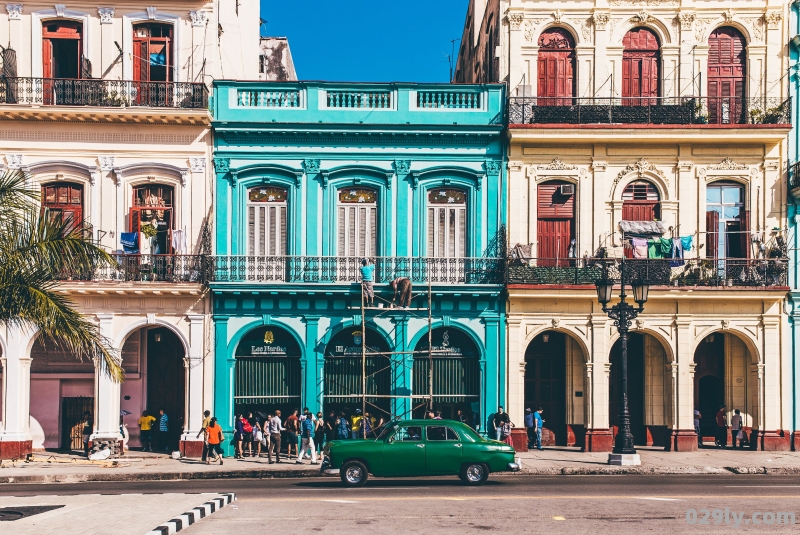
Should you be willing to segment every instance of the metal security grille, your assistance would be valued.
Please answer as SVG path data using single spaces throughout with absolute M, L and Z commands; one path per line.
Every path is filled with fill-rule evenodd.
M 236 361 L 236 372 L 234 394 L 234 398 L 237 404 L 273 404 L 290 402 L 294 400 L 300 400 L 301 380 L 301 369 L 299 357 L 285 357 L 281 356 L 261 357 L 247 357 L 237 356 Z
M 360 354 L 351 356 L 337 357 L 330 356 L 325 358 L 325 399 L 329 402 L 354 402 L 359 401 L 352 396 L 360 397 L 362 390 L 362 358 Z M 390 394 L 391 376 L 390 358 L 381 356 L 368 356 L 365 363 L 366 377 L 365 391 L 368 401 L 373 396 L 386 396 Z M 375 403 L 378 397 L 373 397 L 370 402 Z
M 478 359 L 467 357 L 435 357 L 431 359 L 433 363 L 433 403 L 441 403 L 464 402 L 478 399 L 480 391 L 480 371 Z M 430 363 L 429 359 L 423 356 L 414 358 L 413 376 L 414 398 L 429 398 L 428 382 Z

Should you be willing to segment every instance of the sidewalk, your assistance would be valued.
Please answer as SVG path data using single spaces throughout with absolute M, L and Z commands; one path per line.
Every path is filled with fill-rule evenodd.
M 319 476 L 319 465 L 310 465 L 309 460 L 300 465 L 292 461 L 269 465 L 266 458 L 237 460 L 226 458 L 222 467 L 218 464 L 206 465 L 195 459 L 172 459 L 168 456 L 134 451 L 119 459 L 100 462 L 89 462 L 84 458 L 60 453 L 40 452 L 34 454 L 33 462 L 18 461 L 14 463 L 4 461 L 0 470 L 0 483 L 70 483 L 100 481 L 152 481 L 207 479 L 253 478 L 262 479 L 308 477 Z M 643 465 L 636 467 L 608 466 L 606 453 L 585 453 L 569 448 L 555 448 L 518 454 L 523 474 L 546 475 L 646 474 L 751 474 L 800 475 L 800 452 L 771 452 L 706 449 L 689 453 L 665 452 L 659 449 L 639 449 Z

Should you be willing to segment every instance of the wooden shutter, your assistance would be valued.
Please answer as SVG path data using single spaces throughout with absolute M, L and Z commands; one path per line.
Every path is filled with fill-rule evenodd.
M 722 27 L 713 31 L 709 37 L 709 51 L 707 72 L 709 104 L 709 121 L 713 124 L 735 124 L 744 122 L 744 85 L 746 70 L 745 40 L 739 31 L 731 27 Z
M 345 211 L 348 208 L 344 206 L 340 206 L 338 210 L 338 230 L 337 251 L 340 256 L 348 256 L 346 249 L 345 251 L 346 237 L 347 229 L 345 225 L 346 215 Z
M 659 70 L 660 56 L 658 39 L 652 31 L 644 28 L 636 28 L 628 32 L 623 39 L 622 88 L 622 98 L 637 98 L 636 100 L 625 102 L 623 104 L 638 105 L 655 104 L 655 101 L 640 101 L 637 97 L 655 98 L 659 96 Z
M 133 60 L 133 80 L 142 82 L 149 81 L 149 50 L 147 38 L 134 38 L 133 51 L 134 49 Z
M 706 216 L 706 258 L 718 258 L 718 244 L 719 212 L 711 210 L 713 211 L 707 211 Z
M 575 59 L 573 39 L 569 33 L 562 29 L 556 28 L 543 32 L 539 39 L 540 48 L 537 61 L 538 83 L 537 96 L 546 100 L 536 103 L 541 106 L 558 106 L 571 104 L 571 99 L 574 95 L 574 65 Z
M 574 213 L 575 207 L 574 203 L 575 195 L 560 195 L 560 186 L 568 183 L 564 182 L 548 182 L 537 186 L 538 214 L 538 218 L 565 218 L 570 219 L 574 217 Z
M 253 206 L 248 206 L 248 220 L 247 241 L 248 245 L 247 247 L 248 255 L 254 256 L 260 254 L 256 245 L 256 212 L 259 207 Z
M 742 210 L 740 217 L 740 233 L 739 237 L 741 250 L 745 259 L 751 257 L 750 236 L 750 210 Z

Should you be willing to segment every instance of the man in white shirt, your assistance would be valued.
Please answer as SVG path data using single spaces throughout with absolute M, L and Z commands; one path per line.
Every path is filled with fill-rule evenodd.
M 736 409 L 734 415 L 731 419 L 732 448 L 736 450 L 737 438 L 739 438 L 739 433 L 742 429 L 742 418 L 738 409 Z M 740 448 L 743 449 L 744 447 L 744 439 L 742 436 L 740 439 Z
M 274 416 L 267 422 L 267 426 L 270 437 L 270 443 L 268 449 L 268 463 L 272 465 L 272 450 L 275 449 L 276 458 L 275 462 L 280 463 L 281 439 L 281 433 L 284 429 L 280 418 L 281 414 L 281 410 L 276 410 Z

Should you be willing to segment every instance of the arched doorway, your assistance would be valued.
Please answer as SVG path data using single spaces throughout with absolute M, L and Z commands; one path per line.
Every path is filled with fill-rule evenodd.
M 636 106 L 655 105 L 660 92 L 659 72 L 660 54 L 660 46 L 658 38 L 651 30 L 644 28 L 634 28 L 626 33 L 623 39 L 622 90 L 623 104 Z
M 294 337 L 283 328 L 272 326 L 264 326 L 253 330 L 246 334 L 239 343 L 235 351 L 234 414 L 245 414 L 251 412 L 258 415 L 262 421 L 276 410 L 281 410 L 285 418 L 301 405 L 301 349 Z
M 413 413 L 414 417 L 423 417 L 428 405 L 432 378 L 433 398 L 433 411 L 440 411 L 444 419 L 456 419 L 458 410 L 462 410 L 470 423 L 479 422 L 480 404 L 480 353 L 474 342 L 463 331 L 449 327 L 434 328 L 431 334 L 432 344 L 429 346 L 427 333 L 418 341 L 415 347 L 416 352 L 427 352 L 429 347 L 433 348 L 431 354 L 415 354 L 413 361 L 414 408 Z M 428 373 L 432 368 L 432 376 Z
M 333 336 L 327 345 L 325 352 L 324 377 L 324 410 L 326 415 L 332 410 L 349 414 L 362 407 L 362 393 L 366 395 L 366 410 L 373 415 L 392 416 L 391 403 L 392 361 L 388 344 L 381 335 L 367 327 L 365 340 L 360 326 L 352 326 L 342 330 Z M 369 353 L 362 363 L 362 344 L 365 352 Z M 362 376 L 364 380 L 364 387 L 362 391 Z
M 667 369 L 667 356 L 664 347 L 658 339 L 647 333 L 631 332 L 628 336 L 628 403 L 631 422 L 631 431 L 636 445 L 649 446 L 666 446 L 668 441 L 672 416 L 671 402 L 672 396 L 672 381 Z M 612 429 L 617 433 L 621 382 L 621 341 L 617 340 L 612 348 L 610 355 L 609 416 Z
M 537 64 L 538 75 L 537 98 L 537 106 L 567 106 L 572 105 L 572 99 L 575 94 L 575 49 L 574 40 L 567 30 L 559 28 L 551 28 L 543 32 L 538 40 L 539 50 Z
M 161 444 L 168 451 L 178 450 L 180 438 L 184 427 L 185 417 L 185 382 L 186 378 L 185 351 L 182 342 L 174 332 L 164 327 L 146 329 L 146 376 L 147 408 L 150 413 L 158 418 L 160 409 L 168 415 L 169 425 L 167 436 L 161 438 Z
M 570 265 L 570 258 L 574 258 L 576 254 L 575 235 L 575 185 L 565 181 L 548 181 L 537 185 L 537 234 L 538 246 L 537 251 L 538 265 L 544 267 L 566 267 Z
M 739 31 L 731 27 L 719 27 L 710 34 L 708 44 L 708 108 L 710 124 L 737 124 L 746 122 L 744 114 L 746 107 L 744 103 L 746 71 L 746 41 Z
M 525 407 L 535 411 L 539 408 L 543 408 L 543 417 L 545 421 L 542 439 L 544 445 L 570 446 L 583 444 L 585 433 L 585 361 L 582 349 L 576 341 L 566 334 L 555 331 L 546 331 L 533 339 L 526 349 L 525 358 Z M 515 422 L 518 426 L 523 424 Z
M 708 335 L 699 343 L 695 351 L 694 390 L 694 408 L 701 413 L 700 430 L 705 444 L 713 444 L 716 431 L 715 416 L 721 406 L 726 406 L 726 418 L 728 422 L 736 409 L 740 410 L 746 435 L 746 441 L 750 439 L 751 430 L 758 427 L 757 414 L 758 399 L 757 376 L 751 364 L 751 354 L 743 340 L 733 334 L 717 332 Z M 730 443 L 729 435 L 725 442 Z

